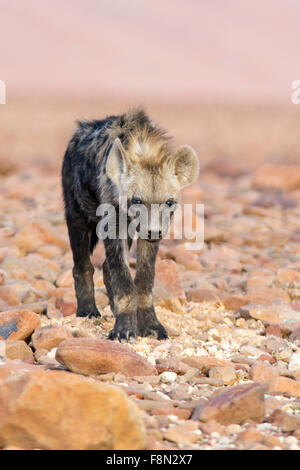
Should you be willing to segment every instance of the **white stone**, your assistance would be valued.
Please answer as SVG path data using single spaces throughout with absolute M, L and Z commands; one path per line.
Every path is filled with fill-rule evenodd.
M 56 355 L 57 348 L 53 348 L 52 350 L 48 352 L 47 356 L 50 358 L 55 359 L 55 355 Z
M 290 359 L 288 369 L 292 372 L 298 370 L 300 370 L 300 353 L 293 353 Z
M 239 352 L 244 355 L 252 357 L 257 358 L 263 353 L 263 351 L 253 346 L 249 345 L 245 345 L 240 347 Z
M 160 374 L 160 381 L 164 383 L 172 383 L 176 382 L 177 378 L 177 374 L 174 372 L 170 372 L 166 371 Z
M 6 354 L 6 345 L 5 341 L 2 341 L 1 339 L 0 344 L 0 360 L 1 362 L 5 362 Z
M 230 435 L 231 434 L 236 434 L 240 432 L 241 432 L 242 429 L 240 425 L 236 424 L 231 424 L 226 427 L 226 434 Z

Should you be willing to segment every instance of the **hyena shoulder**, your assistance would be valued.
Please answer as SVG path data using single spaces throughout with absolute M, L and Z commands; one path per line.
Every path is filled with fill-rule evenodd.
M 130 156 L 133 163 L 149 165 L 150 164 L 154 165 L 159 163 L 169 152 L 168 143 L 170 139 L 166 136 L 166 132 L 153 123 L 143 109 L 137 108 L 118 116 L 110 116 L 103 120 L 87 121 L 79 121 L 77 129 L 69 146 L 70 150 L 74 150 L 79 153 L 81 158 L 89 161 L 93 161 L 98 168 L 104 166 L 109 151 L 115 140 L 118 138 Z

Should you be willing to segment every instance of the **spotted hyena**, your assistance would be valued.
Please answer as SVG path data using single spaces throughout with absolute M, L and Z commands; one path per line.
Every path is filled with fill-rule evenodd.
M 157 204 L 170 207 L 176 205 L 181 188 L 191 183 L 197 178 L 199 169 L 197 155 L 191 147 L 185 145 L 172 154 L 170 147 L 170 141 L 165 132 L 155 125 L 142 109 L 137 109 L 118 116 L 111 116 L 102 120 L 80 122 L 77 130 L 71 140 L 65 154 L 62 170 L 62 179 L 65 204 L 65 213 L 74 262 L 73 273 L 78 306 L 77 317 L 101 316 L 95 303 L 93 278 L 94 268 L 89 258 L 98 241 L 97 228 L 99 221 L 96 209 L 102 204 L 112 204 L 118 217 L 123 209 L 119 202 L 121 196 L 127 200 L 126 217 L 130 220 L 130 207 L 142 204 L 148 208 L 153 204 Z M 115 318 L 114 327 L 109 335 L 109 339 L 129 340 L 141 336 L 154 335 L 159 339 L 167 339 L 167 332 L 157 318 L 155 312 L 152 293 L 155 273 L 155 263 L 162 232 L 160 222 L 153 227 L 150 216 L 145 236 L 137 238 L 137 258 L 135 279 L 132 279 L 127 259 L 127 254 L 132 242 L 131 235 L 124 238 L 120 237 L 117 225 L 117 237 L 103 239 L 106 255 L 103 270 L 104 281 Z

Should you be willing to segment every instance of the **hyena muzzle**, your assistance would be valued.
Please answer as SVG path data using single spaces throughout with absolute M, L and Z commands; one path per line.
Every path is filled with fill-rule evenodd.
M 115 207 L 117 226 L 116 237 L 103 239 L 106 257 L 103 267 L 104 282 L 108 293 L 111 308 L 115 317 L 115 325 L 109 335 L 109 339 L 130 340 L 140 336 L 154 335 L 159 339 L 167 338 L 166 330 L 158 320 L 155 313 L 152 291 L 154 282 L 156 257 L 163 230 L 160 222 L 153 225 L 151 218 L 146 229 L 146 237 L 137 237 L 137 252 L 136 275 L 132 278 L 128 264 L 127 255 L 132 243 L 132 235 L 127 234 L 126 238 L 120 236 L 119 217 L 124 208 L 120 203 L 120 197 L 126 198 L 127 204 L 125 217 L 130 221 L 130 207 L 142 204 L 147 208 L 154 204 L 171 207 L 176 206 L 181 188 L 192 183 L 198 177 L 199 167 L 197 155 L 191 147 L 185 145 L 173 154 L 170 149 L 170 141 L 165 132 L 156 126 L 140 108 L 118 116 L 111 116 L 102 120 L 80 122 L 77 130 L 69 143 L 64 158 L 62 170 L 62 180 L 65 205 L 65 213 L 74 263 L 73 272 L 77 301 L 77 317 L 96 317 L 100 315 L 95 302 L 93 278 L 94 269 L 90 257 L 98 241 L 97 228 L 99 220 L 96 209 L 103 204 L 109 204 Z

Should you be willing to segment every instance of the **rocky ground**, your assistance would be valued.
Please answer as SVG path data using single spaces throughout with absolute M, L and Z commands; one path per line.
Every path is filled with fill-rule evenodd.
M 158 317 L 168 330 L 169 340 L 160 342 L 153 338 L 139 338 L 136 343 L 126 345 L 105 340 L 114 322 L 104 287 L 101 268 L 95 272 L 96 299 L 102 319 L 75 318 L 76 304 L 72 275 L 72 259 L 65 225 L 58 172 L 47 172 L 37 165 L 0 175 L 0 359 L 0 449 L 73 449 L 269 449 L 300 450 L 300 165 L 260 164 L 255 166 L 217 160 L 205 164 L 198 183 L 184 192 L 183 202 L 203 202 L 205 206 L 205 241 L 203 249 L 196 252 L 186 251 L 184 242 L 165 241 L 161 245 L 156 271 L 155 302 Z M 92 259 L 96 267 L 100 267 L 104 259 L 103 249 L 100 243 Z M 136 267 L 134 248 L 129 259 L 132 273 Z

